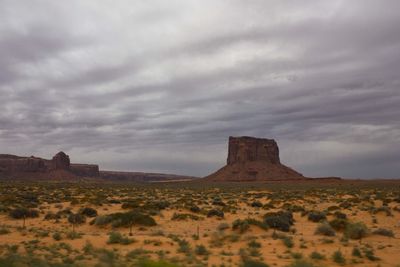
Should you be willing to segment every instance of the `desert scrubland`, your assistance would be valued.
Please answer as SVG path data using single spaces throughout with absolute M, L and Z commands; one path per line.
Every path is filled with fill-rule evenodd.
M 190 183 L 126 184 L 82 182 L 0 182 L 0 266 L 247 266 L 400 266 L 400 182 L 361 182 L 315 183 L 311 182 L 255 184 L 245 183 L 219 184 Z

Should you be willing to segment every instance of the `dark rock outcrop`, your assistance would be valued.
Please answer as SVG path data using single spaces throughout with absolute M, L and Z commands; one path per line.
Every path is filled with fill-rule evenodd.
M 280 162 L 278 145 L 275 140 L 269 139 L 258 138 L 243 136 L 245 137 L 229 137 L 229 141 L 227 165 L 216 172 L 204 178 L 206 181 L 233 181 L 237 182 L 252 181 L 288 180 L 297 180 L 306 179 L 303 175 L 284 165 Z

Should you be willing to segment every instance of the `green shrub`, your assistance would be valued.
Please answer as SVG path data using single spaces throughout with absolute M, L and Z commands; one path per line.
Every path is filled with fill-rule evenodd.
M 335 232 L 333 228 L 328 224 L 327 223 L 323 223 L 318 226 L 315 232 L 315 234 L 323 235 L 328 236 L 335 236 Z
M 86 222 L 86 220 L 85 216 L 84 216 L 80 214 L 72 214 L 74 213 L 70 214 L 68 218 L 68 222 L 70 222 L 72 224 L 82 224 Z
M 214 209 L 210 210 L 209 210 L 207 214 L 207 217 L 216 217 L 223 218 L 224 216 L 224 212 L 220 210 Z
M 262 262 L 257 261 L 248 259 L 244 260 L 242 265 L 240 266 L 245 267 L 269 267 L 269 265 Z
M 205 246 L 203 245 L 196 245 L 195 250 L 194 250 L 196 255 L 208 255 L 209 253 Z
M 352 251 L 352 254 L 353 256 L 361 258 L 362 256 L 362 254 L 359 248 L 355 247 L 354 247 Z
M 107 215 L 103 216 L 98 216 L 90 223 L 99 226 L 103 226 L 111 223 L 113 227 L 130 227 L 133 225 L 151 226 L 155 226 L 156 224 L 155 220 L 150 216 L 139 212 L 134 211 L 130 211 L 124 213 L 120 212 Z
M 308 220 L 312 221 L 313 222 L 319 222 L 323 220 L 326 220 L 326 214 L 323 212 L 317 211 L 313 211 L 309 213 L 308 214 Z
M 230 228 L 230 227 L 228 223 L 223 223 L 219 224 L 217 228 L 219 231 L 223 231 Z
M 371 261 L 376 261 L 380 260 L 379 258 L 375 256 L 373 250 L 369 249 L 366 249 L 364 252 L 365 256 Z
M 134 242 L 134 240 L 123 236 L 121 233 L 117 232 L 112 232 L 110 233 L 109 234 L 109 238 L 107 242 L 109 244 L 121 244 L 126 245 L 130 244 Z
M 339 250 L 338 250 L 334 252 L 332 256 L 332 260 L 336 263 L 341 264 L 339 265 L 343 265 L 347 262 L 346 261 L 341 251 Z
M 135 266 L 140 267 L 179 267 L 178 265 L 164 261 L 154 261 L 147 259 L 143 259 L 139 261 Z
M 2 227 L 0 229 L 0 235 L 4 235 L 10 233 L 10 230 L 6 228 Z
M 351 239 L 362 239 L 362 238 L 367 236 L 368 234 L 368 229 L 364 223 L 360 222 L 356 223 L 350 223 L 346 226 L 345 233 L 346 236 Z
M 78 212 L 81 214 L 88 217 L 96 217 L 97 215 L 97 211 L 95 209 L 88 207 L 86 207 L 82 209 Z
M 341 219 L 338 218 L 331 220 L 329 223 L 330 226 L 334 229 L 338 231 L 344 230 L 349 222 L 348 223 L 347 219 Z
M 346 214 L 339 211 L 336 211 L 334 214 L 335 218 L 340 219 L 347 219 L 347 215 Z
M 295 260 L 294 262 L 289 265 L 286 266 L 288 267 L 315 267 L 315 265 L 309 262 L 304 260 L 298 259 L 299 260 Z
M 254 240 L 253 240 L 249 242 L 248 245 L 249 247 L 254 248 L 261 248 L 261 243 L 258 242 Z
M 271 212 L 264 215 L 264 223 L 270 227 L 270 228 L 277 229 L 281 231 L 287 232 L 290 230 L 290 226 L 294 223 L 293 215 L 291 212 L 287 211 L 279 211 L 277 212 Z
M 32 218 L 40 217 L 39 216 L 39 211 L 34 209 L 21 208 L 17 208 L 15 209 L 14 209 L 9 212 L 9 216 L 14 219 Z
M 255 201 L 251 203 L 251 207 L 261 207 L 264 205 L 259 201 Z
M 232 229 L 235 230 L 239 230 L 240 233 L 243 233 L 247 231 L 250 227 L 249 223 L 245 220 L 237 219 L 232 223 Z
M 202 218 L 196 215 L 184 213 L 174 213 L 171 219 L 172 220 L 182 221 L 190 219 L 190 220 L 194 220 L 196 221 L 201 219 Z
M 315 251 L 310 254 L 310 258 L 316 260 L 322 260 L 326 258 L 325 256 L 321 254 L 316 251 Z
M 59 232 L 55 232 L 52 236 L 54 240 L 59 241 L 63 238 L 62 237 L 60 233 Z
M 388 229 L 378 228 L 377 230 L 373 231 L 373 234 L 385 236 L 390 237 L 394 237 L 394 233 L 393 231 Z
M 190 206 L 189 210 L 192 212 L 197 213 L 201 211 L 201 210 L 198 206 L 194 205 L 193 205 L 191 206 Z
M 187 240 L 183 239 L 178 239 L 177 242 L 178 240 L 179 249 L 178 247 L 178 252 L 181 253 L 190 254 L 191 250 L 190 244 Z

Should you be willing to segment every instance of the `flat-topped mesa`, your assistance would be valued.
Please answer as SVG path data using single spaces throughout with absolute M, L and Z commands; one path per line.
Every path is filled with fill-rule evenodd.
M 229 142 L 227 164 L 230 165 L 234 164 L 238 162 L 257 161 L 263 161 L 268 162 L 274 164 L 280 164 L 279 153 L 279 149 L 277 144 L 275 140 L 271 139 L 258 138 L 245 136 L 241 137 L 235 137 L 229 136 Z
M 271 139 L 259 138 L 244 136 L 242 137 L 229 137 L 229 145 L 228 150 L 227 165 L 223 167 L 214 173 L 204 178 L 205 180 L 218 182 L 229 181 L 237 182 L 254 181 L 288 180 L 299 180 L 306 179 L 303 175 L 284 165 L 280 162 L 278 145 L 275 140 Z
M 99 169 L 98 165 L 84 164 L 71 164 L 69 156 L 63 152 L 59 152 L 51 160 L 30 156 L 32 157 L 22 157 L 11 155 L 0 154 L 0 176 L 21 177 L 52 177 L 57 176 L 71 178 L 76 178 L 77 176 L 88 177 L 99 177 Z

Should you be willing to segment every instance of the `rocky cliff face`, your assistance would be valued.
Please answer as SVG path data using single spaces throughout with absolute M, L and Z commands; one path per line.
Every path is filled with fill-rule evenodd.
M 98 177 L 100 172 L 99 171 L 99 167 L 98 165 L 88 164 L 71 164 L 70 167 L 71 172 L 79 176 L 94 177 Z
M 303 175 L 284 165 L 280 162 L 278 145 L 275 140 L 269 139 L 250 137 L 245 136 L 243 137 L 229 137 L 227 165 L 216 172 L 206 177 L 205 180 L 212 181 L 259 181 L 305 179 Z
M 244 136 L 246 137 L 229 137 L 228 155 L 227 164 L 230 165 L 240 162 L 259 161 L 265 161 L 274 164 L 280 164 L 279 153 L 279 149 L 277 144 L 275 140 L 250 137 Z
M 28 172 L 38 172 L 45 171 L 47 168 L 47 162 L 44 160 L 40 158 L 30 157 L 20 157 L 12 155 L 0 155 L 0 172 L 15 172 L 19 171 Z
M 70 159 L 68 155 L 61 151 L 62 152 L 57 153 L 52 159 L 52 168 L 58 170 L 58 169 L 69 170 L 70 168 Z

